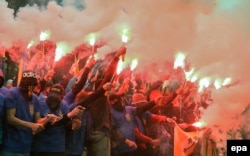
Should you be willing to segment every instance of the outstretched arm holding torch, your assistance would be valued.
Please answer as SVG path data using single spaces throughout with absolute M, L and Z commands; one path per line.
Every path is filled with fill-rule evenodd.
M 117 51 L 115 56 L 113 60 L 114 62 L 114 60 L 118 62 L 117 63 L 116 65 L 111 67 L 111 68 L 109 69 L 113 71 L 108 71 L 108 70 L 106 71 L 112 73 L 112 75 L 111 80 L 109 77 L 109 82 L 113 83 L 113 81 L 117 73 L 114 72 L 117 71 L 118 66 L 117 68 L 117 66 L 119 62 L 117 61 L 119 61 L 119 57 L 125 55 L 126 51 L 126 47 L 125 46 L 121 46 Z M 108 90 L 105 94 L 107 96 L 109 94 Z

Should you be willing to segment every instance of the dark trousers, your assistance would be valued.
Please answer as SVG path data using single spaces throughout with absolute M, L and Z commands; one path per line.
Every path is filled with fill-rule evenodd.
M 65 156 L 65 152 L 31 152 L 30 156 Z
M 129 152 L 128 152 L 117 154 L 112 153 L 111 156 L 138 156 L 134 154 L 136 153 L 133 151 Z

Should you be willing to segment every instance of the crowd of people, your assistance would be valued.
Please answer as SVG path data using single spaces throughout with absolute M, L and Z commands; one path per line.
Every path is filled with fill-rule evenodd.
M 66 73 L 59 78 L 55 78 L 56 73 L 54 69 L 48 70 L 46 75 L 38 75 L 39 71 L 33 70 L 23 70 L 20 81 L 16 80 L 17 84 L 5 80 L 3 72 L 0 76 L 0 152 L 2 156 L 79 156 L 83 155 L 92 156 L 169 156 L 174 155 L 174 130 L 175 125 L 187 132 L 198 130 L 192 124 L 200 119 L 201 108 L 206 109 L 212 100 L 209 92 L 205 92 L 197 98 L 198 93 L 196 84 L 189 81 L 182 81 L 165 78 L 164 80 L 160 79 L 154 82 L 149 82 L 140 74 L 135 74 L 131 72 L 120 74 L 116 74 L 118 62 L 125 55 L 127 50 L 125 46 L 122 46 L 103 60 L 100 68 L 100 60 L 97 60 L 93 57 L 88 57 L 83 66 L 77 71 L 75 65 Z M 168 80 L 167 86 L 163 81 Z M 177 73 L 182 71 L 177 69 Z

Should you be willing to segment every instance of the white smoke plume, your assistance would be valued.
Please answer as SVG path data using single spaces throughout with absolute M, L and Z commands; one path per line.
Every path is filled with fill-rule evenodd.
M 58 42 L 67 42 L 71 49 L 84 42 L 86 35 L 92 32 L 98 33 L 99 37 L 107 41 L 108 45 L 104 48 L 98 51 L 102 56 L 105 51 L 116 49 L 122 44 L 119 34 L 119 26 L 126 25 L 130 28 L 131 34 L 131 38 L 127 45 L 126 59 L 139 58 L 138 70 L 155 62 L 161 65 L 166 60 L 173 60 L 177 51 L 182 51 L 187 54 L 187 58 L 191 66 L 195 68 L 199 72 L 201 76 L 207 76 L 223 78 L 230 77 L 235 81 L 239 81 L 238 85 L 213 91 L 214 104 L 204 113 L 204 119 L 211 124 L 230 124 L 230 118 L 240 113 L 249 102 L 250 84 L 250 74 L 248 70 L 249 63 L 250 39 L 249 23 L 250 13 L 248 8 L 250 1 L 246 0 L 160 0 L 153 1 L 151 0 L 129 0 L 125 1 L 115 0 L 90 0 L 82 1 L 85 9 L 79 10 L 72 5 L 73 1 L 64 1 L 64 6 L 60 6 L 51 0 L 46 9 L 42 10 L 35 6 L 27 6 L 19 9 L 17 16 L 13 19 L 13 10 L 7 8 L 7 4 L 4 0 L 0 0 L 0 20 L 2 21 L 0 27 L 0 45 L 7 47 L 11 45 L 13 41 L 20 40 L 27 44 L 30 40 L 37 39 L 42 30 L 49 30 L 51 33 L 51 40 Z M 147 69 L 150 74 L 151 69 Z

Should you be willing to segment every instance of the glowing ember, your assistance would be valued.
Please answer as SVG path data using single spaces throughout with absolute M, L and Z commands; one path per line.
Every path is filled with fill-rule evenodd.
M 131 72 L 132 71 L 136 68 L 138 63 L 137 59 L 133 59 L 135 60 L 132 60 L 130 67 Z
M 179 67 L 180 67 L 184 68 L 185 64 L 185 59 L 186 57 L 184 53 L 178 52 L 180 53 L 178 53 L 175 55 L 174 68 L 175 69 Z

